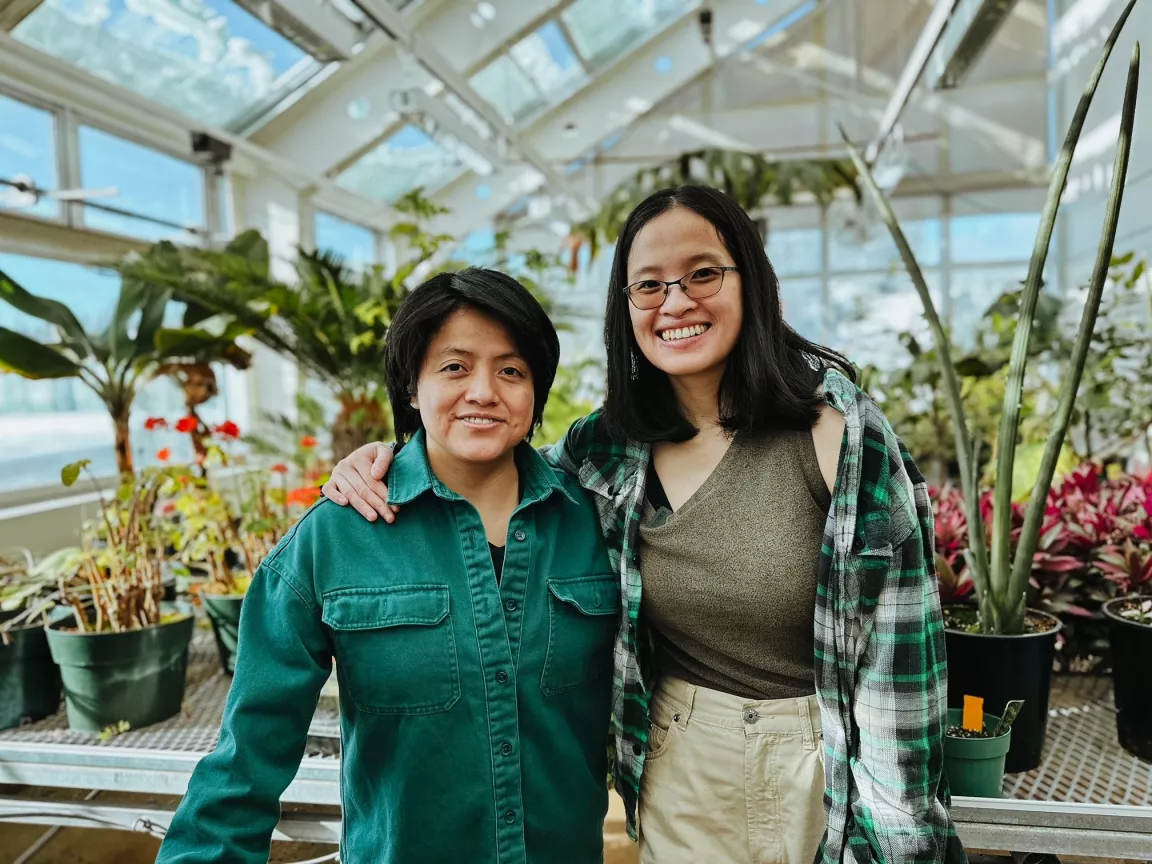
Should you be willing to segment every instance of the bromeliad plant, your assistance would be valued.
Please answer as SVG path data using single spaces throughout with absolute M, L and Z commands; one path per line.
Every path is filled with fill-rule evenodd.
M 1026 598 L 1034 555 L 1039 547 L 1049 491 L 1068 430 L 1110 264 L 1127 173 L 1139 78 L 1139 43 L 1133 51 L 1127 77 L 1115 163 L 1100 242 L 1082 314 L 1044 452 L 1013 554 L 1012 487 L 1023 386 L 1035 311 L 1042 287 L 1042 276 L 1073 155 L 1105 65 L 1136 0 L 1129 0 L 1112 30 L 1077 107 L 1053 172 L 1020 301 L 1019 315 L 1009 363 L 996 452 L 996 485 L 993 495 L 991 544 L 987 540 L 978 486 L 978 468 L 947 332 L 939 317 L 922 272 L 890 204 L 858 150 L 841 130 L 863 185 L 876 202 L 922 302 L 937 349 L 953 423 L 958 465 L 969 531 L 969 543 L 964 556 L 975 587 L 980 632 L 1005 635 L 1026 632 Z
M 1140 607 L 1152 600 L 1152 473 L 1144 478 L 1105 469 L 1095 463 L 1083 463 L 1049 490 L 1038 546 L 1034 556 L 1027 590 L 1028 606 L 1059 617 L 1064 623 L 1061 663 L 1069 669 L 1090 671 L 1107 653 L 1108 643 L 1101 608 L 1118 595 L 1131 598 L 1123 614 L 1142 623 L 1148 612 Z M 948 486 L 933 492 L 937 548 L 937 570 L 942 602 L 962 602 L 969 597 L 975 585 L 964 555 L 970 544 L 964 498 L 957 488 Z M 1025 508 L 1014 504 L 1011 520 L 1013 549 L 1018 545 L 1026 515 Z M 992 506 L 992 492 L 983 493 L 980 512 L 988 513 Z

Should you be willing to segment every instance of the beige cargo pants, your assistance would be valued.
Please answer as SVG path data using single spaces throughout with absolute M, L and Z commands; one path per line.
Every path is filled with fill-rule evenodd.
M 812 864 L 825 829 L 823 747 L 816 697 L 754 702 L 672 678 L 662 680 L 652 701 L 650 737 L 639 802 L 640 864 Z

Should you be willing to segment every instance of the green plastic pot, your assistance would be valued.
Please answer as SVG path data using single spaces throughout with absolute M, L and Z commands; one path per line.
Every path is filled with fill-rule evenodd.
M 60 706 L 61 684 L 59 671 L 52 658 L 43 626 L 36 625 L 11 629 L 8 634 L 11 644 L 5 645 L 0 640 L 0 729 L 7 729 L 44 718 L 56 712 Z
M 235 657 L 238 645 L 238 631 L 242 605 L 243 595 L 202 595 L 205 611 L 212 625 L 219 656 L 223 670 L 228 674 L 233 674 L 235 666 Z
M 995 738 L 971 739 L 946 736 L 944 742 L 944 770 L 952 795 L 973 797 L 998 798 L 1003 797 L 1002 790 L 1005 771 L 1005 761 L 1011 742 L 1011 729 L 1006 733 Z M 962 709 L 949 709 L 947 722 L 948 728 L 962 724 Z M 984 714 L 985 728 L 995 728 L 1000 718 L 994 715 Z
M 60 669 L 69 725 L 73 731 L 98 732 L 125 720 L 133 730 L 156 723 L 179 714 L 183 701 L 189 644 L 193 633 L 194 619 L 189 615 L 178 620 L 144 629 L 118 633 L 79 633 L 62 628 L 75 625 L 71 618 L 51 624 L 46 632 L 52 657 Z

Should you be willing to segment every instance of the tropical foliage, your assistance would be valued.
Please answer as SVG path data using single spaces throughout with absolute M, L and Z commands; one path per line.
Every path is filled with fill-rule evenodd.
M 190 409 L 216 394 L 215 376 L 210 364 L 222 361 L 242 370 L 250 364 L 250 355 L 235 342 L 249 330 L 243 323 L 215 318 L 198 305 L 186 306 L 181 327 L 163 326 L 173 295 L 169 289 L 126 276 L 122 280 L 119 298 L 110 326 L 98 333 L 85 328 L 66 304 L 32 294 L 0 270 L 0 298 L 18 310 L 50 324 L 57 335 L 54 341 L 43 343 L 15 331 L 0 326 L 0 370 L 34 380 L 74 378 L 93 391 L 104 404 L 114 424 L 117 465 L 121 474 L 131 474 L 134 466 L 129 422 L 132 405 L 141 386 L 160 375 L 170 375 L 184 384 Z
M 1008 364 L 996 449 L 996 485 L 989 517 L 993 528 L 989 545 L 980 505 L 978 465 L 949 341 L 919 265 L 887 199 L 857 149 L 844 137 L 863 184 L 875 201 L 921 299 L 938 354 L 956 442 L 957 461 L 969 530 L 965 559 L 972 574 L 981 631 L 996 634 L 1018 634 L 1025 630 L 1027 593 L 1034 555 L 1040 543 L 1047 499 L 1058 462 L 1063 453 L 1076 397 L 1085 369 L 1104 287 L 1109 273 L 1131 147 L 1139 72 L 1139 45 L 1134 49 L 1127 76 L 1114 169 L 1096 259 L 1084 303 L 1080 323 L 1061 382 L 1058 400 L 1014 551 L 1012 521 L 1012 484 L 1003 480 L 1014 476 L 1024 383 L 1035 314 L 1042 287 L 1042 276 L 1072 159 L 1103 69 L 1136 0 L 1129 0 L 1112 30 L 1070 124 L 1067 135 L 1053 169 L 1048 195 L 1023 289 Z

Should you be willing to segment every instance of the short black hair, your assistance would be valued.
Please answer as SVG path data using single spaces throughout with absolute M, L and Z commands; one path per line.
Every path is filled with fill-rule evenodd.
M 686 185 L 657 191 L 638 205 L 627 218 L 616 244 L 609 285 L 604 332 L 608 369 L 604 417 L 611 431 L 619 437 L 638 442 L 685 441 L 695 436 L 697 429 L 683 416 L 667 375 L 651 364 L 639 349 L 631 323 L 627 290 L 628 258 L 637 234 L 653 219 L 677 206 L 689 209 L 712 223 L 740 272 L 743 296 L 743 323 L 720 386 L 720 416 L 723 427 L 730 432 L 750 433 L 776 428 L 810 429 L 818 418 L 821 399 L 817 392 L 825 369 L 833 364 L 855 381 L 855 372 L 850 362 L 835 351 L 804 339 L 783 320 L 778 279 L 765 251 L 763 240 L 748 214 L 725 192 L 708 186 Z
M 422 427 L 420 414 L 411 404 L 428 348 L 447 319 L 458 310 L 470 309 L 493 318 L 505 327 L 532 373 L 534 393 L 533 416 L 528 438 L 541 423 L 549 392 L 556 376 L 560 350 L 556 330 L 544 309 L 526 288 L 507 274 L 489 269 L 471 267 L 460 271 L 439 274 L 418 286 L 400 305 L 388 329 L 385 359 L 387 388 L 398 442 L 404 443 Z

